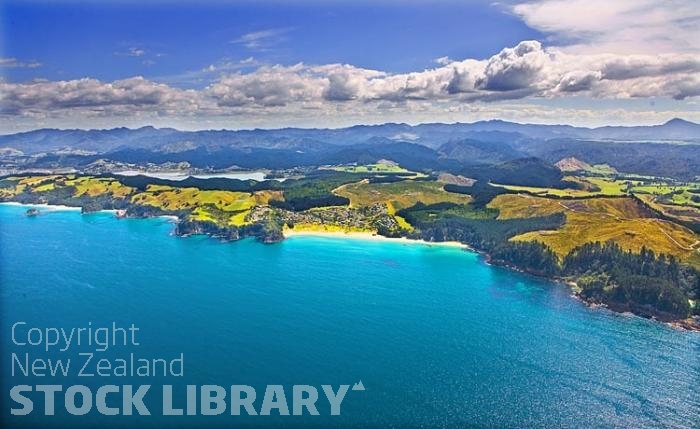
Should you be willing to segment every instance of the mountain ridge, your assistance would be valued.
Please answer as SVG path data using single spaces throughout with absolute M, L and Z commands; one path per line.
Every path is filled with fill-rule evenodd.
M 183 130 L 171 127 L 157 127 L 153 125 L 146 125 L 134 128 L 125 126 L 108 128 L 58 128 L 46 127 L 12 133 L 0 133 L 0 137 L 26 134 L 43 131 L 77 132 L 122 131 L 152 130 L 161 131 L 172 131 L 186 133 L 211 132 L 263 132 L 296 130 L 301 131 L 330 131 L 347 130 L 363 128 L 373 128 L 391 126 L 397 126 L 409 128 L 418 128 L 426 126 L 463 126 L 494 125 L 552 127 L 562 127 L 583 130 L 593 130 L 613 128 L 655 128 L 672 125 L 680 124 L 700 127 L 700 123 L 693 122 L 679 117 L 675 117 L 659 124 L 647 125 L 603 125 L 595 127 L 577 126 L 563 123 L 551 124 L 525 123 L 495 119 L 483 120 L 471 122 L 426 122 L 412 125 L 404 122 L 389 122 L 378 124 L 359 124 L 342 127 L 331 128 L 325 127 L 291 127 L 269 128 L 243 128 L 239 129 L 223 128 L 216 128 L 197 130 Z
M 498 120 L 448 124 L 434 123 L 411 125 L 400 123 L 388 123 L 376 125 L 359 125 L 343 128 L 285 128 L 275 129 L 183 131 L 172 128 L 157 128 L 150 125 L 134 129 L 123 127 L 99 130 L 43 128 L 19 133 L 0 135 L 0 148 L 10 148 L 30 154 L 68 149 L 77 149 L 99 153 L 106 153 L 121 148 L 155 149 L 161 145 L 171 145 L 186 141 L 191 145 L 200 146 L 215 144 L 233 147 L 255 147 L 259 148 L 282 147 L 297 147 L 302 140 L 323 142 L 329 145 L 346 145 L 362 143 L 374 137 L 387 138 L 398 141 L 409 141 L 436 149 L 447 142 L 469 139 L 488 141 L 490 133 L 501 141 L 506 139 L 510 141 L 525 139 L 550 140 L 559 138 L 599 140 L 650 141 L 677 141 L 700 142 L 700 125 L 677 117 L 662 124 L 646 126 L 610 126 L 591 128 L 562 125 L 523 124 Z
M 273 130 L 225 130 L 181 131 L 171 128 L 160 129 L 150 126 L 133 129 L 122 127 L 109 130 L 64 130 L 44 129 L 23 133 L 0 136 L 0 166 L 13 171 L 29 168 L 81 168 L 98 159 L 103 159 L 140 165 L 150 163 L 187 162 L 198 168 L 226 168 L 230 167 L 279 169 L 306 166 L 351 163 L 372 163 L 382 159 L 390 159 L 410 169 L 459 172 L 459 166 L 501 163 L 524 157 L 538 157 L 552 164 L 572 156 L 590 165 L 607 164 L 618 171 L 656 176 L 694 179 L 700 169 L 700 125 L 676 118 L 659 125 L 632 127 L 579 128 L 567 125 L 519 124 L 498 120 L 461 124 L 430 124 L 412 125 L 402 124 L 362 125 L 337 129 L 312 129 L 288 128 Z

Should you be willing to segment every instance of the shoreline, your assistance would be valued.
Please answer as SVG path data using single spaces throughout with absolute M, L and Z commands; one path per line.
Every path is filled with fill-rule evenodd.
M 484 257 L 484 263 L 488 265 L 501 268 L 553 282 L 569 288 L 572 292 L 571 297 L 591 309 L 605 309 L 617 314 L 624 314 L 628 312 L 617 311 L 605 304 L 599 304 L 590 302 L 579 295 L 576 290 L 577 286 L 575 282 L 559 278 L 540 275 L 520 268 L 514 265 L 493 261 L 488 253 L 477 250 L 466 244 L 454 241 L 434 242 L 403 237 L 387 237 L 371 232 L 352 231 L 296 230 L 289 228 L 283 228 L 283 240 L 294 237 L 317 237 L 336 238 L 380 242 L 392 242 L 402 244 L 442 247 L 460 249 L 478 254 Z M 677 330 L 692 332 L 700 332 L 700 320 L 695 316 L 685 319 L 666 321 L 633 313 L 629 313 L 634 316 L 660 323 Z M 82 208 L 62 205 L 36 204 L 28 204 L 16 202 L 0 202 L 1 205 L 24 207 L 41 207 L 51 211 L 75 211 L 82 212 Z M 153 216 L 130 218 L 134 219 L 165 218 L 176 223 L 180 221 L 180 217 L 173 215 L 159 215 Z M 114 213 L 118 210 L 100 210 L 96 212 Z M 206 233 L 202 235 L 213 236 Z M 185 237 L 189 235 L 181 235 Z
M 96 211 L 83 213 L 81 207 L 61 205 L 55 205 L 43 203 L 29 204 L 10 201 L 8 202 L 0 202 L 0 206 L 3 205 L 28 208 L 37 207 L 42 208 L 48 211 L 77 211 L 82 213 L 80 214 L 101 213 L 105 213 L 114 214 L 116 218 L 123 219 L 116 216 L 119 210 L 113 209 L 104 209 Z M 156 216 L 150 216 L 141 218 L 135 217 L 124 217 L 124 219 L 138 219 L 159 218 L 163 218 L 174 221 L 180 221 L 179 217 L 174 215 L 158 215 Z
M 80 207 L 69 206 L 63 205 L 52 205 L 44 203 L 31 204 L 27 204 L 16 202 L 0 202 L 0 205 L 7 205 L 12 206 L 27 207 L 29 208 L 34 207 L 38 207 L 43 208 L 50 211 L 80 211 L 83 209 Z
M 393 242 L 403 244 L 445 247 L 458 248 L 475 252 L 475 250 L 466 244 L 454 241 L 438 242 L 431 242 L 423 240 L 404 238 L 406 237 L 387 237 L 379 235 L 375 233 L 368 232 L 350 231 L 346 232 L 342 231 L 327 231 L 305 230 L 296 231 L 292 229 L 286 229 L 282 232 L 285 238 L 309 236 L 313 237 L 340 238 L 366 241 L 385 242 Z

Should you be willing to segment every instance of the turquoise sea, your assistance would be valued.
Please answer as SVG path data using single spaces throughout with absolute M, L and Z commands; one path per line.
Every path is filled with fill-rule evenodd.
M 36 217 L 24 216 L 26 207 L 0 205 L 0 291 L 3 427 L 283 426 L 382 427 L 698 427 L 700 419 L 700 334 L 676 331 L 660 323 L 588 308 L 575 300 L 563 286 L 485 264 L 479 255 L 461 249 L 400 243 L 297 236 L 279 244 L 265 245 L 249 240 L 226 244 L 206 237 L 173 237 L 169 219 L 119 220 L 109 213 L 83 215 L 75 211 L 47 211 Z M 17 336 L 26 340 L 28 329 L 128 326 L 138 326 L 137 346 L 111 346 L 95 358 L 175 358 L 184 355 L 184 377 L 77 377 L 83 359 L 79 353 L 94 351 L 95 345 L 71 346 L 65 353 L 39 346 L 13 344 L 10 327 L 22 320 Z M 319 416 L 237 416 L 162 416 L 161 385 L 173 384 L 175 406 L 184 406 L 185 385 L 248 385 L 256 387 L 258 411 L 266 385 L 283 385 L 291 412 L 292 384 L 317 386 Z M 94 409 L 84 416 L 71 416 L 65 411 L 63 394 L 56 393 L 56 416 L 44 416 L 43 396 L 31 392 L 35 410 L 27 416 L 12 416 L 9 409 L 20 407 L 7 394 L 14 385 L 84 385 L 96 391 L 101 385 L 152 384 L 145 401 L 152 416 L 103 416 Z M 69 376 L 25 376 L 13 369 L 12 353 L 32 358 L 74 359 Z M 348 391 L 338 416 L 332 416 L 321 385 L 353 384 L 361 380 L 366 391 Z M 107 404 L 121 405 L 121 396 L 108 396 Z

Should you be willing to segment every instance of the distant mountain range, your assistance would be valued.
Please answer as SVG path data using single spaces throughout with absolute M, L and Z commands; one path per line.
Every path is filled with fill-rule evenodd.
M 118 128 L 106 130 L 69 130 L 45 129 L 0 136 L 0 163 L 5 166 L 12 160 L 24 159 L 20 164 L 26 167 L 53 166 L 80 166 L 101 158 L 132 163 L 178 161 L 189 161 L 193 166 L 222 168 L 234 165 L 247 168 L 286 168 L 301 165 L 375 161 L 379 159 L 391 159 L 407 167 L 454 170 L 466 165 L 493 164 L 526 157 L 538 157 L 552 164 L 571 156 L 592 165 L 606 163 L 623 172 L 691 178 L 700 172 L 700 125 L 680 119 L 673 119 L 661 125 L 649 126 L 584 128 L 565 125 L 521 124 L 497 120 L 470 123 L 409 125 L 405 124 L 360 125 L 341 129 L 312 129 L 290 128 L 279 129 L 183 131 L 167 128 L 142 127 L 138 129 Z
M 690 141 L 700 143 L 700 125 L 680 119 L 673 119 L 661 125 L 624 127 L 619 125 L 596 128 L 575 127 L 567 125 L 549 125 L 521 124 L 497 120 L 468 123 L 444 124 L 439 123 L 415 125 L 389 123 L 380 125 L 361 125 L 338 129 L 314 129 L 288 128 L 278 129 L 181 131 L 170 128 L 159 129 L 149 126 L 137 129 L 119 128 L 103 130 L 77 130 L 41 129 L 28 132 L 0 136 L 0 148 L 10 148 L 29 154 L 62 150 L 77 150 L 104 153 L 126 148 L 156 150 L 163 152 L 179 152 L 210 145 L 275 149 L 303 148 L 317 148 L 324 145 L 350 145 L 363 142 L 376 137 L 399 141 L 408 141 L 434 148 L 451 141 L 470 139 L 486 142 L 500 142 L 533 139 L 541 140 L 564 139 L 611 141 L 619 140 L 632 141 Z

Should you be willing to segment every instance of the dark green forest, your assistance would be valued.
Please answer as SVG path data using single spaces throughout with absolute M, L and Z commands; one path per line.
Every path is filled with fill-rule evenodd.
M 490 261 L 497 264 L 511 266 L 539 276 L 574 279 L 580 289 L 580 296 L 588 302 L 605 304 L 614 309 L 666 320 L 689 317 L 693 311 L 700 315 L 700 308 L 691 309 L 687 299 L 700 299 L 700 272 L 679 262 L 673 256 L 659 255 L 645 248 L 638 254 L 624 250 L 614 242 L 600 243 L 588 243 L 571 251 L 562 261 L 546 246 L 538 242 L 511 242 L 509 238 L 529 231 L 559 228 L 565 219 L 563 214 L 523 219 L 495 220 L 497 213 L 483 209 L 446 204 L 427 205 L 419 204 L 397 213 L 418 229 L 408 235 L 428 241 L 461 241 L 480 251 L 486 252 Z

